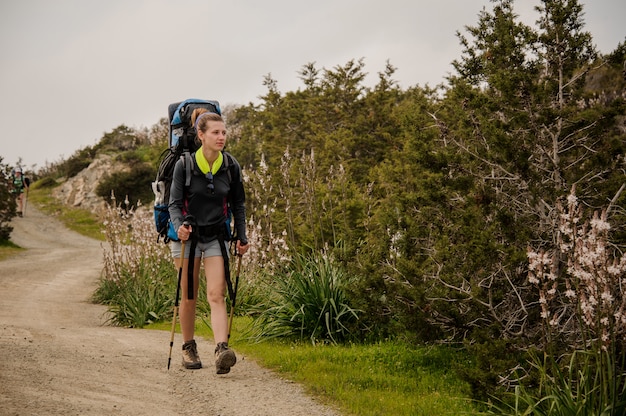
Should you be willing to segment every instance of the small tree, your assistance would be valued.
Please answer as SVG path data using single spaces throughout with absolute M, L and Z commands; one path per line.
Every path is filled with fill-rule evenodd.
M 471 204 L 461 205 L 464 215 L 455 216 L 456 209 L 451 212 L 446 230 L 461 231 L 469 224 L 475 224 L 471 233 L 446 232 L 455 239 L 432 257 L 443 268 L 433 271 L 439 296 L 447 310 L 438 315 L 443 326 L 466 337 L 474 328 L 495 338 L 506 337 L 532 344 L 542 325 L 537 317 L 528 313 L 525 306 L 532 295 L 524 273 L 525 262 L 524 253 L 529 240 L 540 241 L 545 245 L 555 240 L 558 223 L 555 207 L 557 199 L 565 197 L 572 184 L 576 183 L 581 197 L 592 206 L 600 205 L 608 192 L 615 192 L 619 185 L 616 178 L 621 175 L 616 154 L 621 154 L 623 146 L 620 141 L 611 139 L 616 121 L 614 110 L 582 99 L 586 91 L 584 80 L 595 54 L 589 33 L 583 31 L 582 8 L 577 0 L 542 0 L 536 30 L 519 23 L 511 0 L 496 0 L 492 12 L 483 11 L 476 26 L 467 28 L 471 38 L 460 36 L 464 50 L 464 58 L 454 64 L 460 76 L 451 78 L 452 86 L 433 118 L 438 124 L 442 144 L 457 149 L 459 166 L 455 176 L 467 175 L 470 185 L 464 197 L 473 197 L 481 211 L 469 218 Z M 477 257 L 489 243 L 493 248 L 483 261 Z M 474 260 L 474 270 L 461 269 Z M 457 267 L 453 262 L 458 259 L 463 259 Z M 493 237 L 483 234 L 486 229 Z
M 9 240 L 13 227 L 9 225 L 10 221 L 16 214 L 16 207 L 17 205 L 14 192 L 12 194 L 13 185 L 11 175 L 11 170 L 9 166 L 3 163 L 3 159 L 0 155 L 0 171 L 2 175 L 0 178 L 0 242 Z

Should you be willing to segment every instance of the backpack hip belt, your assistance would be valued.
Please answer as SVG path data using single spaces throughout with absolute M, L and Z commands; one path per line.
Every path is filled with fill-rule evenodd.
M 213 237 L 218 238 L 223 236 L 225 231 L 223 222 L 215 225 L 203 226 L 197 226 L 198 235 L 202 237 Z

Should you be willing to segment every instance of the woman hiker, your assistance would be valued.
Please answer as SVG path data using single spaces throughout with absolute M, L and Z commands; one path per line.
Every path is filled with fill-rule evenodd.
M 173 241 L 171 248 L 176 267 L 180 269 L 181 241 L 186 242 L 181 283 L 180 323 L 183 340 L 182 362 L 186 369 L 198 369 L 202 367 L 194 337 L 195 314 L 201 262 L 204 266 L 208 300 L 211 312 L 211 323 L 216 345 L 216 369 L 218 374 L 226 374 L 236 362 L 236 355 L 228 346 L 228 318 L 225 299 L 227 285 L 226 274 L 228 251 L 224 239 L 225 223 L 228 201 L 233 213 L 237 239 L 236 245 L 237 255 L 243 255 L 249 248 L 246 236 L 245 195 L 240 166 L 232 156 L 227 156 L 223 151 L 226 140 L 225 122 L 221 116 L 203 109 L 195 109 L 191 119 L 202 147 L 191 155 L 191 180 L 189 186 L 185 186 L 185 167 L 182 159 L 176 162 L 170 192 L 169 211 L 180 242 Z M 188 270 L 192 262 L 193 290 L 190 295 L 188 286 Z M 195 224 L 184 223 L 187 216 L 192 216 Z M 189 253 L 194 244 L 195 249 L 190 262 Z
M 22 168 L 18 166 L 12 172 L 13 188 L 10 192 L 16 195 L 17 207 L 17 215 L 21 217 L 23 216 L 25 205 L 25 199 L 24 192 L 28 191 L 30 183 L 29 179 L 23 176 Z

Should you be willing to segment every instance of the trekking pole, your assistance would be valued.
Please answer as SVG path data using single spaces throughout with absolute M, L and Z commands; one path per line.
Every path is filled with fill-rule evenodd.
M 229 322 L 228 331 L 228 339 L 230 339 L 231 330 L 234 316 L 235 305 L 239 279 L 242 260 L 242 254 L 237 253 L 238 260 L 238 264 L 235 283 L 233 294 L 231 301 L 231 305 Z
M 178 309 L 182 275 L 184 259 L 185 247 L 185 241 L 181 241 L 181 248 L 180 263 L 178 273 L 178 277 L 176 293 L 175 302 L 173 312 L 173 318 L 171 331 L 171 335 L 169 347 L 169 355 L 168 359 L 167 368 L 169 370 L 171 362 L 171 358 L 173 345 L 174 341 L 175 331 L 176 322 Z

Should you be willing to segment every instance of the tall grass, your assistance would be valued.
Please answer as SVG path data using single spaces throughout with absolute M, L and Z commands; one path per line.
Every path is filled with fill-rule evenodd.
M 578 350 L 560 360 L 548 355 L 543 356 L 533 355 L 531 361 L 533 369 L 538 375 L 538 385 L 532 386 L 518 385 L 510 396 L 511 402 L 494 404 L 488 414 L 519 416 L 527 415 L 544 416 L 567 416 L 571 415 L 600 416 L 620 416 L 626 414 L 626 377 L 622 371 L 616 370 L 623 367 L 618 363 L 614 363 L 612 355 L 604 351 L 593 351 Z
M 119 206 L 106 209 L 104 224 L 107 244 L 103 252 L 104 264 L 99 286 L 93 296 L 94 301 L 107 305 L 111 324 L 122 326 L 141 327 L 150 322 L 166 319 L 172 310 L 177 280 L 176 273 L 168 246 L 157 242 L 151 213 L 144 210 L 137 211 Z
M 312 343 L 335 343 L 348 340 L 358 318 L 358 311 L 350 306 L 344 288 L 351 282 L 343 269 L 327 255 L 323 253 L 315 253 L 308 255 L 294 256 L 289 266 L 281 273 L 277 273 L 266 281 L 272 289 L 267 291 L 268 297 L 259 307 L 252 332 L 257 340 L 267 338 L 309 339 Z

